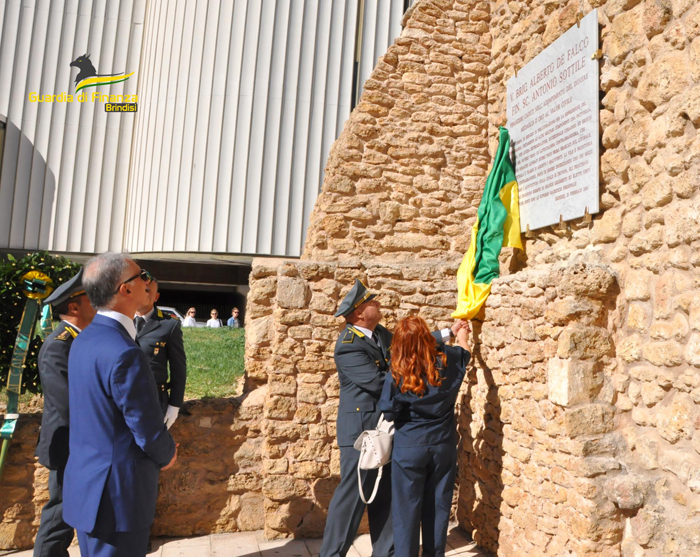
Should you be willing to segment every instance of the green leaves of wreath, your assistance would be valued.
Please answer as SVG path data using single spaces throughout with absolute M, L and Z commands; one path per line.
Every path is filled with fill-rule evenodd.
M 65 258 L 53 256 L 46 252 L 35 252 L 18 259 L 9 254 L 6 261 L 0 261 L 0 325 L 0 391 L 6 388 L 12 355 L 17 336 L 18 329 L 27 298 L 22 292 L 23 283 L 20 278 L 30 271 L 39 271 L 47 275 L 52 279 L 54 288 L 74 276 L 81 266 Z M 37 365 L 38 353 L 42 343 L 39 327 L 36 328 L 31 340 L 22 376 L 22 392 L 39 393 L 41 389 Z

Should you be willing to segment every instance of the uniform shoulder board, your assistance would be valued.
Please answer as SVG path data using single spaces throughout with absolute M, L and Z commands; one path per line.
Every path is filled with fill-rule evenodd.
M 342 340 L 342 343 L 350 343 L 354 342 L 355 332 L 349 329 L 345 331 L 345 334 Z
M 72 337 L 71 333 L 66 329 L 55 337 L 56 340 L 66 341 Z
M 78 336 L 78 332 L 74 329 L 71 327 L 66 326 L 68 327 L 65 328 L 72 338 L 76 338 Z

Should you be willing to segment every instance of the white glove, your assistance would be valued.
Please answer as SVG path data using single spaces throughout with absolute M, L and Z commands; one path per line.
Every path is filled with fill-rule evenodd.
M 166 411 L 165 415 L 164 422 L 168 430 L 173 425 L 177 418 L 179 413 L 179 408 L 169 405 Z

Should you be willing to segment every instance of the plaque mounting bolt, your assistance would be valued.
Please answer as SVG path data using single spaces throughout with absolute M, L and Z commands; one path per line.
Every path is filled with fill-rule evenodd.
M 592 61 L 593 60 L 600 59 L 603 57 L 603 53 L 601 49 L 597 49 L 591 56 Z
M 567 229 L 567 225 L 563 218 L 564 217 L 560 214 L 559 226 L 559 230 L 564 231 L 568 230 Z
M 585 224 L 589 224 L 592 222 L 592 218 L 588 210 L 588 207 L 586 207 L 583 219 L 583 221 Z
M 527 238 L 531 238 L 535 236 L 534 235 L 530 230 L 529 224 L 528 226 L 527 224 L 525 235 Z

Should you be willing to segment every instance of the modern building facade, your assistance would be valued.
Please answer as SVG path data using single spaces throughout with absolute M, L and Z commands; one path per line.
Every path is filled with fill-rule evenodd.
M 255 255 L 300 256 L 309 216 L 323 180 L 324 165 L 332 142 L 338 137 L 370 71 L 401 30 L 401 20 L 410 0 L 40 0 L 0 2 L 0 250 L 20 249 L 90 254 L 108 250 L 127 250 L 143 257 L 210 258 L 220 254 L 248 261 Z M 75 91 L 87 57 L 98 76 L 122 75 L 124 81 Z M 106 111 L 108 102 L 137 102 L 137 112 L 118 113 Z

